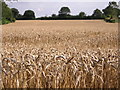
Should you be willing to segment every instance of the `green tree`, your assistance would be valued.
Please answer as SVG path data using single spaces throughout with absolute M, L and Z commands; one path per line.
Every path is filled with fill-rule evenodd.
M 67 7 L 62 7 L 59 12 L 59 16 L 66 16 L 70 14 L 71 12 L 69 8 Z
M 110 6 L 109 6 L 104 9 L 103 10 L 103 11 L 105 15 L 105 16 L 109 16 L 110 15 L 114 17 L 117 17 L 119 14 L 119 10 Z
M 86 16 L 85 12 L 80 12 L 79 15 L 80 18 L 85 18 Z
M 34 11 L 30 10 L 26 10 L 23 16 L 23 18 L 27 20 L 31 20 L 35 19 L 35 15 Z
M 107 16 L 118 17 L 120 14 L 120 9 L 119 11 L 118 6 L 116 2 L 109 2 L 109 5 L 104 9 L 103 10 L 103 11 L 106 17 Z
M 14 8 L 10 9 L 12 10 L 13 17 L 16 18 L 18 17 L 19 13 L 18 9 Z
M 1 6 L 0 11 L 0 22 L 2 19 L 2 2 L 0 0 L 0 8 Z
M 57 15 L 56 14 L 52 14 L 52 17 L 56 17 Z
M 109 6 L 113 7 L 114 8 L 118 8 L 117 2 L 113 1 L 111 2 L 109 2 Z
M 104 9 L 103 10 L 105 17 L 105 21 L 115 23 L 113 22 L 118 22 L 118 18 L 120 14 L 120 10 L 116 2 L 109 2 L 109 5 Z
M 2 2 L 2 24 L 6 24 L 12 22 L 13 22 L 16 20 L 13 18 L 12 11 L 7 5 L 5 2 Z
M 93 18 L 99 19 L 103 18 L 103 12 L 102 14 L 101 10 L 97 9 L 95 10 L 94 11 L 92 15 Z
M 24 17 L 20 14 L 19 13 L 16 19 L 18 20 L 22 20 L 23 18 Z

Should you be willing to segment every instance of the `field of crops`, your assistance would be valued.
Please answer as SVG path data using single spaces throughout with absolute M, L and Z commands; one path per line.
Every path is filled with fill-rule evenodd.
M 118 23 L 107 23 L 103 21 L 99 20 L 83 20 L 85 21 L 79 20 L 68 20 L 64 21 L 64 20 L 58 21 L 60 20 L 52 21 L 53 20 L 47 21 L 31 21 L 18 21 L 15 23 L 3 25 L 2 34 L 3 39 L 2 40 L 2 52 L 1 56 L 2 64 L 2 80 L 1 84 L 2 88 L 117 88 L 119 84 L 118 81 L 119 76 L 118 75 L 118 46 Z

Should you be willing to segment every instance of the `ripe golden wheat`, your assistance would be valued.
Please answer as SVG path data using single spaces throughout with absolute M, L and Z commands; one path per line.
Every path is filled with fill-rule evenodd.
M 118 55 L 119 51 L 117 45 L 118 47 L 117 34 L 117 29 L 116 24 L 108 24 L 102 21 L 33 21 L 17 21 L 16 23 L 8 25 L 3 26 L 3 51 L 1 55 L 2 65 L 2 88 L 117 88 L 119 84 L 118 81 L 119 76 L 118 75 L 118 59 L 119 59 Z

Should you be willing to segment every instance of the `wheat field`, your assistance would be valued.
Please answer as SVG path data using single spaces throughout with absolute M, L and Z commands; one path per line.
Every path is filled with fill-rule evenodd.
M 101 20 L 58 20 L 54 21 L 50 20 L 50 21 L 44 20 L 46 21 L 36 20 L 32 21 L 28 20 L 29 21 L 16 21 L 15 23 L 4 25 L 2 27 L 2 49 L 1 58 L 2 62 L 1 87 L 4 88 L 118 88 L 119 84 L 118 82 L 119 78 L 118 71 L 119 73 L 118 62 L 118 23 L 107 23 Z

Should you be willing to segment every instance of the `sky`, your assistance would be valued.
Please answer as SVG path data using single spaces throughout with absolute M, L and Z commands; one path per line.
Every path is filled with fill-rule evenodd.
M 67 1 L 63 0 L 60 1 L 56 0 L 43 0 L 45 1 L 39 0 L 29 0 L 29 3 L 28 0 L 23 0 L 25 1 L 20 0 L 22 1 L 7 2 L 8 6 L 11 8 L 17 8 L 22 15 L 24 14 L 25 10 L 33 10 L 35 13 L 36 17 L 47 16 L 49 16 L 53 14 L 58 14 L 58 10 L 59 11 L 61 7 L 69 7 L 71 11 L 71 15 L 77 15 L 82 11 L 84 11 L 87 15 L 91 15 L 96 8 L 97 10 L 97 8 L 101 10 L 105 8 L 108 4 L 109 2 L 108 0 L 104 0 L 104 2 L 98 1 L 100 2 L 94 0 L 92 1 L 89 0 L 89 2 L 86 0 L 83 1 L 85 2 L 82 2 L 78 0 L 65 0 Z

